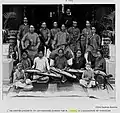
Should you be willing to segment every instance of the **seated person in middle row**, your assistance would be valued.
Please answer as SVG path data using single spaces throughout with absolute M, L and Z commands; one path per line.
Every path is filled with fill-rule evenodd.
M 31 61 L 29 57 L 28 56 L 28 52 L 27 51 L 23 51 L 22 56 L 22 58 L 20 62 L 21 62 L 24 70 L 31 68 Z
M 72 68 L 75 69 L 84 69 L 85 67 L 86 61 L 83 55 L 82 54 L 80 49 L 78 49 L 76 53 L 74 60 L 73 58 L 73 63 Z
M 97 52 L 97 57 L 95 61 L 95 69 L 94 67 L 95 74 L 99 74 L 105 76 L 106 76 L 106 62 L 104 58 L 103 57 L 102 51 L 100 50 L 98 51 Z
M 38 58 L 37 56 L 34 60 L 34 66 L 33 64 L 32 68 L 37 69 L 42 73 L 46 72 L 50 73 L 50 67 L 48 61 L 48 59 L 47 58 L 43 56 L 43 52 L 41 51 L 39 51 Z M 49 79 L 49 77 L 46 77 L 46 79 Z
M 65 70 L 66 70 L 68 66 L 67 59 L 64 54 L 64 50 L 63 49 L 59 49 L 58 52 L 58 56 L 56 56 L 51 65 L 52 66 L 53 66 L 58 69 Z M 65 76 L 62 76 L 62 81 L 63 83 L 67 80 Z
M 83 56 L 80 49 L 78 49 L 76 53 L 75 58 L 73 60 L 73 64 L 71 68 L 75 69 L 84 70 L 86 62 L 85 57 L 84 59 L 84 54 Z M 76 78 L 81 79 L 82 75 L 82 73 L 73 73 L 78 77 Z
M 35 58 L 34 61 L 34 65 L 31 67 L 39 70 L 43 73 L 43 72 L 47 72 L 48 71 L 49 72 L 50 71 L 50 67 L 48 61 L 48 59 L 47 58 L 43 56 L 43 52 L 41 51 L 39 51 L 38 55 L 39 56 Z

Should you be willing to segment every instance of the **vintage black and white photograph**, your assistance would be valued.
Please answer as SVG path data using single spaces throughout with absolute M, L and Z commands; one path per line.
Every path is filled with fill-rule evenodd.
M 116 47 L 115 24 L 115 4 L 2 4 L 2 79 L 2 93 L 3 101 L 5 98 L 16 99 L 29 99 L 33 98 L 37 99 L 44 98 L 70 98 L 78 98 L 84 101 L 89 101 L 90 100 L 94 101 L 98 100 L 105 101 L 116 101 L 116 88 L 115 84 L 116 72 Z

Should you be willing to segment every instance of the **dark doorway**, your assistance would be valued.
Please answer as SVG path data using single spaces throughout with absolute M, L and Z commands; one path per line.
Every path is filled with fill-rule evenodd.
M 56 17 L 58 17 L 57 12 L 57 5 L 30 5 L 26 6 L 27 8 L 26 9 L 26 13 L 27 11 L 26 16 L 28 17 L 29 23 L 35 25 L 35 27 L 36 27 L 40 26 L 42 22 L 46 22 L 49 29 L 50 27 L 51 29 L 53 21 L 57 21 L 58 18 Z M 52 12 L 52 16 L 50 18 L 50 12 Z
M 24 12 L 24 7 L 26 11 L 26 13 L 25 14 L 28 19 L 29 23 L 34 25 L 36 29 L 39 29 L 42 22 L 44 21 L 46 22 L 49 29 L 51 29 L 53 21 L 60 21 L 61 15 L 63 15 L 62 12 L 62 4 L 54 4 L 56 5 L 50 4 L 48 5 L 44 4 L 24 5 L 18 5 L 20 4 L 13 5 L 9 5 L 5 4 L 7 5 L 3 5 L 3 15 L 6 12 L 15 11 L 17 15 L 17 17 L 18 23 L 16 24 L 21 24 L 23 22 Z M 115 11 L 115 4 L 65 4 L 64 6 L 64 10 L 66 13 L 66 9 L 69 8 L 71 9 L 72 14 L 76 19 L 78 21 L 78 25 L 81 31 L 85 26 L 85 21 L 87 20 L 92 21 L 93 19 L 96 20 L 100 20 L 101 17 L 106 14 L 110 14 L 110 12 Z M 3 24 L 5 20 L 5 18 L 4 17 L 3 20 Z M 99 31 L 99 30 L 100 29 L 96 30 Z

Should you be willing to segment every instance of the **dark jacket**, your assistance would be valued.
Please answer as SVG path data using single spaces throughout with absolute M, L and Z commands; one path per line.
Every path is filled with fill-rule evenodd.
M 73 63 L 72 68 L 77 69 L 85 68 L 86 61 L 84 57 L 82 56 L 77 59 L 76 57 L 73 61 Z
M 55 59 L 55 68 L 61 69 L 65 69 L 63 68 L 67 67 L 67 60 L 65 56 L 59 57 L 58 55 Z

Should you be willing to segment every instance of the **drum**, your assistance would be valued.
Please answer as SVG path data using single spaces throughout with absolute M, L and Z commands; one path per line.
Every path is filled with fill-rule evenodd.
M 100 84 L 105 84 L 105 77 L 102 75 L 99 74 L 95 76 L 95 80 Z

